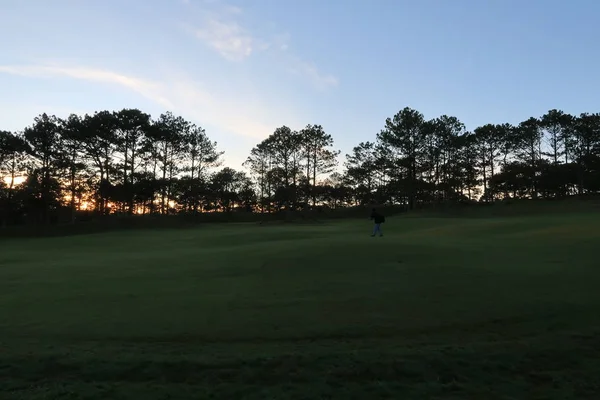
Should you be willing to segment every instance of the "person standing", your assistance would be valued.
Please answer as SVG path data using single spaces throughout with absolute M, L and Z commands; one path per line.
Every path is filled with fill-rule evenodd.
M 374 221 L 375 226 L 372 234 L 371 237 L 375 237 L 378 233 L 381 238 L 383 235 L 381 227 L 381 224 L 385 222 L 385 217 L 374 208 L 373 207 L 370 219 Z

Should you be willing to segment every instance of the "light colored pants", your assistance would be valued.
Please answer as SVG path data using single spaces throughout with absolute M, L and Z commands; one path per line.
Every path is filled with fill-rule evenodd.
M 382 233 L 381 224 L 375 224 L 373 232 L 373 235 L 380 234 L 378 235 L 382 235 Z

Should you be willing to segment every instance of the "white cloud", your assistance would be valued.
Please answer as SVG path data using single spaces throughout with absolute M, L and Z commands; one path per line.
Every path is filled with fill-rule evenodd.
M 201 125 L 209 124 L 219 129 L 235 134 L 261 140 L 271 134 L 276 127 L 284 123 L 301 126 L 292 116 L 275 108 L 262 105 L 254 99 L 249 101 L 241 96 L 229 97 L 225 94 L 214 95 L 197 83 L 185 77 L 179 76 L 160 83 L 134 77 L 106 70 L 82 67 L 70 67 L 53 65 L 33 66 L 0 66 L 0 72 L 28 77 L 49 78 L 60 76 L 88 81 L 119 85 L 129 89 L 170 110 L 193 120 Z
M 315 65 L 316 64 L 298 60 L 296 60 L 290 70 L 293 74 L 301 75 L 309 79 L 313 84 L 313 85 L 319 89 L 325 89 L 329 87 L 333 87 L 338 85 L 339 83 L 338 79 L 334 76 L 330 74 L 322 74 Z
M 97 82 L 118 84 L 128 88 L 168 108 L 173 107 L 173 104 L 166 98 L 160 94 L 160 85 L 158 84 L 130 77 L 106 70 L 74 67 L 64 67 L 53 65 L 48 65 L 44 66 L 0 66 L 0 72 L 29 77 L 43 77 L 50 78 L 58 76 L 63 76 L 78 79 Z
M 239 7 L 233 5 L 221 4 L 219 0 L 203 0 L 204 7 L 201 8 L 200 17 L 201 23 L 192 25 L 184 24 L 185 29 L 206 45 L 214 50 L 223 57 L 231 61 L 242 61 L 251 55 L 256 48 L 264 48 L 262 41 L 256 38 L 236 20 L 242 14 L 243 10 Z
M 268 39 L 261 38 L 242 25 L 238 16 L 243 13 L 242 9 L 236 6 L 222 4 L 217 0 L 205 0 L 205 2 L 218 3 L 218 8 L 203 11 L 202 23 L 193 27 L 186 25 L 186 29 L 205 44 L 230 61 L 242 61 L 248 58 L 258 51 L 274 51 L 279 53 L 282 61 L 289 66 L 288 71 L 292 74 L 306 78 L 319 89 L 337 86 L 339 82 L 338 78 L 331 74 L 322 73 L 315 64 L 303 60 L 296 55 L 290 54 L 290 33 L 279 33 Z
M 254 49 L 255 41 L 253 37 L 244 31 L 238 23 L 234 22 L 226 22 L 211 18 L 205 21 L 202 27 L 198 28 L 192 28 L 194 35 L 216 51 L 225 58 L 232 61 L 240 61 L 250 56 Z

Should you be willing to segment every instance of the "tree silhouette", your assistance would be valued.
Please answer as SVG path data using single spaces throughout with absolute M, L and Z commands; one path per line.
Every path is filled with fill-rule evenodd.
M 202 203 L 202 196 L 209 178 L 208 173 L 210 168 L 216 167 L 220 165 L 223 152 L 217 151 L 217 142 L 211 142 L 204 129 L 193 124 L 188 126 L 183 139 L 183 158 L 188 164 L 181 169 L 187 173 L 186 178 L 188 182 L 186 188 L 188 196 L 187 210 L 195 213 L 199 213 Z
M 64 119 L 42 113 L 20 134 L 0 130 L 0 215 L 2 226 L 21 223 L 77 222 L 78 217 L 123 214 L 128 218 L 138 214 L 199 214 L 220 211 L 232 216 L 237 212 L 264 214 L 326 208 L 334 209 L 375 204 L 399 205 L 411 209 L 444 203 L 487 202 L 510 199 L 556 199 L 574 195 L 583 196 L 600 193 L 600 113 L 584 113 L 574 116 L 553 108 L 540 117 L 531 117 L 517 124 L 486 124 L 469 131 L 457 117 L 444 115 L 428 120 L 417 110 L 406 107 L 385 121 L 380 132 L 353 147 L 338 170 L 339 151 L 335 150 L 333 138 L 320 124 L 309 124 L 297 131 L 287 126 L 280 126 L 253 148 L 243 165 L 246 171 L 237 171 L 229 167 L 221 168 L 223 153 L 203 128 L 167 111 L 155 119 L 140 110 L 101 111 L 81 116 L 73 114 Z
M 20 135 L 16 135 L 7 131 L 0 131 L 0 176 L 5 179 L 0 179 L 0 204 L 2 223 L 2 227 L 18 219 L 16 216 L 22 213 L 20 205 L 14 202 L 16 188 L 18 187 L 17 178 L 25 174 L 27 167 L 27 156 L 31 153 L 31 149 L 25 139 Z
M 258 195 L 260 210 L 263 214 L 266 210 L 270 210 L 270 203 L 269 199 L 271 194 L 271 186 L 270 181 L 268 178 L 272 165 L 271 160 L 272 156 L 267 142 L 263 141 L 252 149 L 249 156 L 243 165 L 250 171 L 251 176 L 253 176 L 258 189 Z
M 25 128 L 24 136 L 31 147 L 33 162 L 28 181 L 31 192 L 31 201 L 38 204 L 37 210 L 39 220 L 44 223 L 50 222 L 50 214 L 52 210 L 57 208 L 62 197 L 60 181 L 64 178 L 65 156 L 65 145 L 61 133 L 59 120 L 54 116 L 43 114 L 35 118 L 33 126 Z
M 385 128 L 378 135 L 378 139 L 382 145 L 388 147 L 391 151 L 390 157 L 387 161 L 394 172 L 391 177 L 394 184 L 400 184 L 397 188 L 402 188 L 406 192 L 408 199 L 408 205 L 409 209 L 414 208 L 419 188 L 418 176 L 424 172 L 421 168 L 424 168 L 424 153 L 426 149 L 427 139 L 428 130 L 425 124 L 424 116 L 419 112 L 407 107 L 400 111 L 392 118 L 386 120 Z
M 316 205 L 317 178 L 322 174 L 328 174 L 332 172 L 337 164 L 337 157 L 340 152 L 329 149 L 333 144 L 333 139 L 331 135 L 326 133 L 321 125 L 307 125 L 304 129 L 300 131 L 300 142 L 301 150 L 305 158 L 306 178 L 307 186 L 306 184 L 307 203 L 309 195 L 312 199 L 312 206 Z

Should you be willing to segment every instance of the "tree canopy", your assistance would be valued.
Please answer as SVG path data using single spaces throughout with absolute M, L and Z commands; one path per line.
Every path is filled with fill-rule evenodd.
M 382 123 L 382 128 L 372 139 L 358 143 L 342 160 L 331 135 L 322 125 L 310 124 L 298 130 L 285 126 L 278 127 L 264 140 L 253 147 L 241 171 L 223 165 L 223 152 L 201 127 L 167 111 L 155 118 L 137 109 L 97 112 L 92 115 L 72 115 L 65 119 L 43 113 L 21 132 L 0 131 L 0 218 L 3 225 L 30 222 L 43 224 L 66 219 L 75 220 L 79 214 L 195 214 L 213 212 L 271 213 L 286 210 L 303 210 L 318 207 L 338 208 L 374 204 L 402 205 L 410 209 L 441 203 L 487 202 L 516 198 L 542 199 L 591 194 L 600 192 L 600 114 L 583 113 L 576 116 L 554 109 L 539 117 L 532 117 L 518 124 L 487 124 L 469 131 L 457 117 L 443 115 L 429 120 L 419 111 L 406 107 Z

